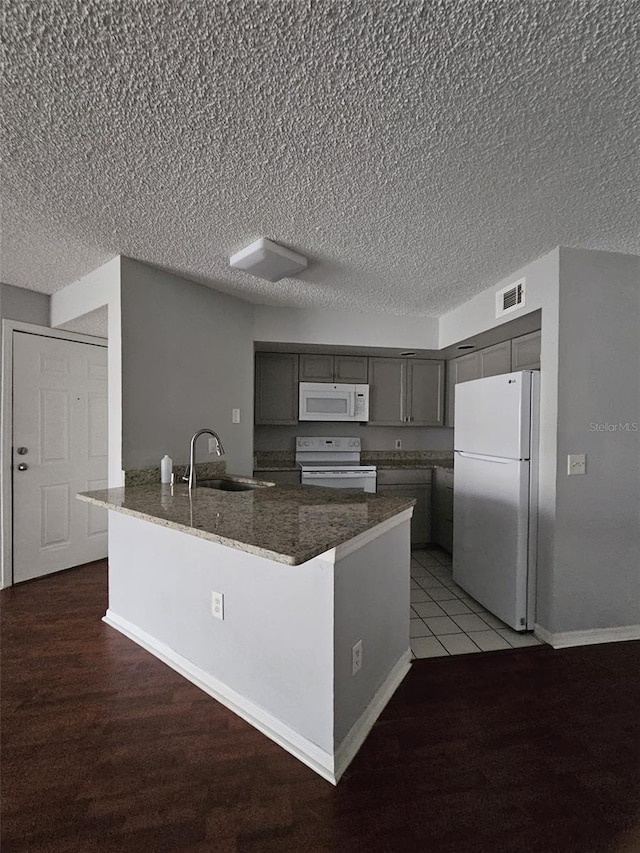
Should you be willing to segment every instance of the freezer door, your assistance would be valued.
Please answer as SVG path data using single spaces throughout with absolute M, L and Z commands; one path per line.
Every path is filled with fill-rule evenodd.
M 522 371 L 509 374 L 503 374 L 462 383 L 455 386 L 455 416 L 454 449 L 466 452 L 516 459 L 529 459 L 531 400 L 531 371 Z
M 528 595 L 529 489 L 529 463 L 505 459 L 470 456 L 456 452 L 454 458 L 454 502 L 453 579 L 475 599 L 508 625 L 519 631 L 534 628 L 534 603 Z

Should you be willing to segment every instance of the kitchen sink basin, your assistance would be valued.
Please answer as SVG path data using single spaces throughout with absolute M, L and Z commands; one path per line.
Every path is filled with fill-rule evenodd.
M 235 492 L 252 490 L 261 487 L 261 485 L 225 479 L 212 479 L 208 480 L 197 480 L 197 486 L 205 488 L 227 491 L 231 491 Z

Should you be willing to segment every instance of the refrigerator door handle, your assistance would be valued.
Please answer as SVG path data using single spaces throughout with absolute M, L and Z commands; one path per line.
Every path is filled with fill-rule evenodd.
M 461 457 L 474 459 L 502 464 L 508 464 L 515 461 L 520 461 L 514 459 L 471 453 L 460 451 L 454 451 Z

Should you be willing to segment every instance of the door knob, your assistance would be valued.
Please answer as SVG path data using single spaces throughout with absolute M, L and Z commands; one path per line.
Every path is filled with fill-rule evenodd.
M 28 449 L 26 447 L 22 446 L 17 448 L 17 454 L 20 455 L 25 455 L 28 451 Z
M 17 466 L 17 470 L 20 471 L 25 471 L 28 469 L 28 465 L 25 463 L 21 463 Z

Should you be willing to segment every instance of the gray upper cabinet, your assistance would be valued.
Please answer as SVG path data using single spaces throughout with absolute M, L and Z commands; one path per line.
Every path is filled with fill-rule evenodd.
M 444 362 L 435 360 L 417 359 L 376 358 L 369 359 L 370 393 L 370 411 L 369 424 L 395 426 L 404 425 L 427 426 L 437 426 L 443 424 L 444 370 Z
M 300 354 L 300 381 L 346 383 L 361 383 L 366 384 L 368 380 L 368 358 L 364 356 L 357 356 L 318 354 Z
M 500 343 L 454 359 L 448 363 L 447 396 L 447 407 L 446 426 L 454 426 L 455 385 L 463 382 L 495 375 L 507 373 L 519 368 L 512 368 L 512 342 L 508 340 Z
M 481 350 L 478 353 L 481 359 L 481 377 L 487 377 L 511 372 L 511 342 L 509 340 Z
M 334 358 L 332 355 L 319 354 L 302 354 L 299 356 L 300 364 L 300 381 L 325 382 L 333 382 Z
M 255 362 L 255 425 L 293 425 L 298 423 L 298 355 L 289 353 L 256 353 Z
M 440 426 L 444 424 L 444 361 L 440 361 L 420 359 L 407 359 L 407 412 L 411 425 Z
M 334 358 L 334 382 L 349 382 L 365 384 L 368 382 L 368 357 L 364 356 L 336 355 Z
M 482 364 L 479 352 L 473 352 L 449 361 L 447 365 L 447 407 L 446 426 L 454 426 L 454 417 L 455 385 L 464 382 L 482 377 Z
M 388 425 L 395 425 L 405 423 L 404 399 L 406 384 L 406 359 L 373 357 L 369 359 L 370 389 L 370 401 L 369 424 Z
M 531 369 L 540 369 L 541 331 L 537 331 L 511 340 L 511 357 L 512 371 Z

